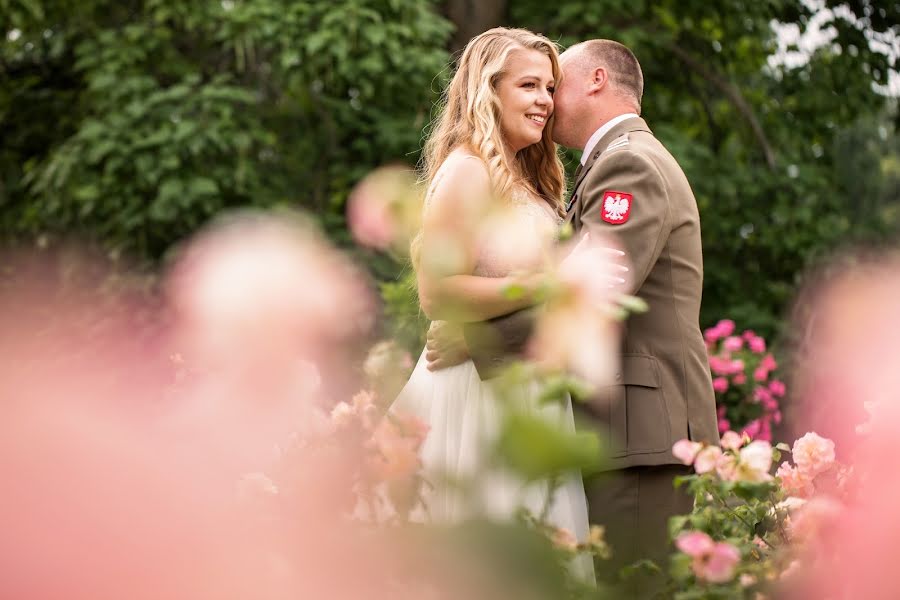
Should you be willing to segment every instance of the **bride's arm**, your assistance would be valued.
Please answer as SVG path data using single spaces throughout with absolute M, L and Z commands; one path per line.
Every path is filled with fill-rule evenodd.
M 481 161 L 454 157 L 442 169 L 443 175 L 433 191 L 424 217 L 422 243 L 417 276 L 420 305 L 428 318 L 462 322 L 483 321 L 533 305 L 542 279 L 541 274 L 534 273 L 501 277 L 486 277 L 473 275 L 476 259 L 473 248 L 479 213 L 491 199 L 491 190 L 487 170 Z M 511 288 L 515 288 L 516 294 L 508 293 Z

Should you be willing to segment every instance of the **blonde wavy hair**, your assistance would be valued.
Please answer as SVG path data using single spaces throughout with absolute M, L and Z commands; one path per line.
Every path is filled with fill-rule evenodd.
M 444 94 L 424 148 L 421 168 L 426 190 L 430 187 L 439 168 L 453 150 L 463 146 L 482 159 L 488 171 L 494 193 L 501 198 L 510 198 L 518 187 L 522 187 L 546 201 L 557 214 L 564 216 L 565 176 L 563 166 L 551 137 L 554 120 L 552 114 L 544 128 L 541 141 L 519 151 L 511 162 L 505 150 L 507 143 L 500 129 L 501 107 L 496 87 L 504 75 L 509 56 L 514 51 L 520 49 L 536 50 L 549 57 L 555 82 L 558 86 L 561 75 L 556 45 L 545 37 L 526 30 L 497 27 L 478 35 L 467 44 L 459 60 L 458 68 Z

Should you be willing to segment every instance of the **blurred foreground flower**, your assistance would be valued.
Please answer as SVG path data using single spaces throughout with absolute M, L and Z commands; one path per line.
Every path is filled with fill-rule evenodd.
M 624 265 L 624 254 L 610 241 L 585 235 L 576 246 L 561 249 L 570 253 L 561 262 L 548 288 L 546 305 L 539 315 L 535 332 L 529 343 L 529 354 L 541 367 L 573 373 L 596 387 L 610 383 L 616 370 L 619 348 L 619 322 L 630 311 L 640 312 L 645 308 L 640 300 L 622 295 L 621 290 L 627 288 L 628 267 Z
M 408 252 L 410 242 L 420 226 L 421 218 L 421 194 L 416 181 L 415 172 L 403 166 L 387 166 L 375 170 L 367 176 L 355 187 L 348 200 L 347 209 L 347 218 L 349 227 L 356 241 L 361 245 L 380 250 L 392 250 L 402 255 Z

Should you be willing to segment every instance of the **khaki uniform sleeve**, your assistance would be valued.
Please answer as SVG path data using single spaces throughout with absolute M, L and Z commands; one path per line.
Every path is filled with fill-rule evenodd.
M 661 175 L 653 164 L 645 158 L 627 150 L 616 150 L 599 160 L 586 176 L 582 198 L 582 208 L 580 216 L 582 231 L 598 234 L 598 237 L 614 235 L 622 245 L 632 269 L 632 280 L 628 293 L 633 294 L 640 289 L 657 260 L 665 244 L 670 230 L 669 201 Z M 604 196 L 607 191 L 623 192 L 632 195 L 630 212 L 626 221 L 620 224 L 613 224 L 604 220 Z

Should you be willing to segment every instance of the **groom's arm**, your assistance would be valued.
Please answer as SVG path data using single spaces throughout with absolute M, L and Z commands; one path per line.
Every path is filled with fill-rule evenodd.
M 538 307 L 531 307 L 485 321 L 463 324 L 463 333 L 470 356 L 481 379 L 486 380 L 496 376 L 502 368 L 511 362 L 524 356 L 528 340 L 533 332 Z

